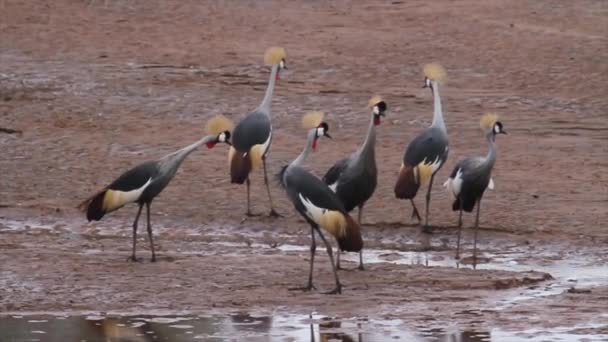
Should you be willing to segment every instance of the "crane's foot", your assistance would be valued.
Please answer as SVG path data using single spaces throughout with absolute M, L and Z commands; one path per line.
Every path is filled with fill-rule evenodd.
M 268 215 L 269 217 L 278 218 L 282 217 L 284 216 L 278 213 L 278 212 L 273 209 L 271 209 Z
M 250 212 L 246 212 L 245 215 L 245 217 L 239 222 L 242 224 L 248 220 L 249 218 L 262 216 L 262 214 L 255 214 Z
M 151 257 L 151 262 L 156 262 L 156 257 L 154 256 Z
M 431 234 L 433 233 L 432 226 L 430 225 L 422 225 L 422 232 L 427 234 Z
M 126 261 L 135 262 L 141 262 L 142 260 L 138 258 L 133 254 L 134 255 L 129 256 L 126 260 Z
M 342 294 L 342 286 L 340 283 L 336 288 L 330 291 L 322 293 L 325 294 L 331 295 L 334 294 Z
M 314 289 L 315 290 L 317 290 L 315 286 L 313 284 L 309 284 L 306 286 L 300 287 L 288 288 L 288 291 L 299 291 L 308 292 Z
M 361 271 L 364 271 L 365 269 L 363 265 L 364 264 L 359 264 L 358 268 L 357 269 Z

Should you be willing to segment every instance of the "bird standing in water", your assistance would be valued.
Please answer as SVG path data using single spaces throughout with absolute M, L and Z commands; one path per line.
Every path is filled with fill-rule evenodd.
M 358 208 L 358 223 L 361 227 L 362 210 L 366 202 L 374 193 L 377 183 L 377 170 L 375 156 L 376 126 L 381 125 L 381 117 L 385 116 L 387 108 L 386 102 L 379 96 L 373 96 L 368 103 L 368 108 L 371 108 L 371 119 L 365 141 L 361 147 L 347 158 L 340 160 L 333 166 L 329 169 L 322 180 L 338 195 L 348 213 L 356 207 Z M 362 255 L 362 250 L 359 253 L 359 269 L 364 270 Z M 337 251 L 337 268 L 341 270 L 340 263 L 340 250 Z
M 479 222 L 480 206 L 481 200 L 486 188 L 493 189 L 494 185 L 492 180 L 491 175 L 497 156 L 497 151 L 495 141 L 497 134 L 507 134 L 495 113 L 488 113 L 481 117 L 480 126 L 485 134 L 489 147 L 488 154 L 484 157 L 471 157 L 458 162 L 447 181 L 443 184 L 455 198 L 452 207 L 453 211 L 459 211 L 458 231 L 456 258 L 460 258 L 460 242 L 462 226 L 462 211 L 471 212 L 477 205 L 477 210 L 474 229 L 474 252 L 473 256 L 474 266 L 476 265 L 476 252 L 477 234 Z
M 281 170 L 279 176 L 281 184 L 285 189 L 289 199 L 293 204 L 295 208 L 310 225 L 311 229 L 311 251 L 310 268 L 308 284 L 300 289 L 308 291 L 313 288 L 313 274 L 314 258 L 316 249 L 315 232 L 319 235 L 325 246 L 330 259 L 335 279 L 336 287 L 327 294 L 340 294 L 342 289 L 334 262 L 331 246 L 324 236 L 321 227 L 335 237 L 341 250 L 359 252 L 363 246 L 359 225 L 349 216 L 343 204 L 335 193 L 320 179 L 308 172 L 301 166 L 309 154 L 316 149 L 320 136 L 330 137 L 328 133 L 329 125 L 323 121 L 323 114 L 319 112 L 310 112 L 303 119 L 303 126 L 309 129 L 306 144 L 301 154 L 293 161 Z
M 280 71 L 286 68 L 285 60 L 286 54 L 284 48 L 272 47 L 266 50 L 264 58 L 266 64 L 271 66 L 270 80 L 263 100 L 259 107 L 252 112 L 247 114 L 237 125 L 233 132 L 233 145 L 229 151 L 229 157 L 231 181 L 233 183 L 241 184 L 246 183 L 247 189 L 247 207 L 246 216 L 253 216 L 250 206 L 250 182 L 249 175 L 252 170 L 262 165 L 264 174 L 264 179 L 271 208 L 270 212 L 270 216 L 279 216 L 274 208 L 268 182 L 266 159 L 270 146 L 272 138 L 271 111 L 271 105 L 274 87 L 276 82 L 279 78 Z
M 230 144 L 230 130 L 233 125 L 228 119 L 222 116 L 216 116 L 207 123 L 207 130 L 209 134 L 192 144 L 156 160 L 144 162 L 124 173 L 109 185 L 81 203 L 78 208 L 86 213 L 87 221 L 99 221 L 107 214 L 120 208 L 129 203 L 138 203 L 138 210 L 133 225 L 132 255 L 127 260 L 136 261 L 136 242 L 138 221 L 145 204 L 147 212 L 147 229 L 152 256 L 151 261 L 156 260 L 150 221 L 150 207 L 153 200 L 171 181 L 185 158 L 199 146 L 205 144 L 211 149 L 218 143 Z
M 447 130 L 444 121 L 440 93 L 440 86 L 445 80 L 446 73 L 443 67 L 434 63 L 424 66 L 425 82 L 424 87 L 430 88 L 433 94 L 434 104 L 433 120 L 431 126 L 422 132 L 408 145 L 404 155 L 401 167 L 394 191 L 397 198 L 410 200 L 413 207 L 412 218 L 416 216 L 420 223 L 422 220 L 413 200 L 422 184 L 429 183 L 426 197 L 426 207 L 424 223 L 425 228 L 429 228 L 428 221 L 431 192 L 435 174 L 443 165 L 447 159 L 449 150 Z

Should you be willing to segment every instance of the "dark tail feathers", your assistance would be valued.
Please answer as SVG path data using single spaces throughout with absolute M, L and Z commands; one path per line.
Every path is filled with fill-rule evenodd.
M 356 252 L 360 251 L 363 247 L 363 242 L 361 234 L 361 229 L 359 225 L 354 221 L 350 215 L 344 213 L 346 221 L 346 232 L 343 237 L 337 238 L 337 240 L 340 250 L 345 251 L 352 252 Z
M 102 190 L 79 204 L 77 208 L 82 211 L 87 213 L 86 214 L 88 221 L 93 221 L 91 220 L 99 221 L 106 213 L 103 208 L 103 203 L 107 188 Z
M 233 154 L 230 164 L 231 183 L 243 184 L 247 179 L 252 167 L 252 164 L 249 153 L 245 153 L 237 151 Z
M 474 208 L 476 203 L 476 199 L 471 196 L 471 198 L 465 198 L 461 201 L 460 197 L 457 197 L 453 203 L 452 207 L 453 211 L 458 211 L 460 210 L 461 202 L 463 211 L 468 212 L 472 212 Z
M 403 199 L 411 199 L 415 197 L 420 186 L 418 183 L 414 173 L 414 168 L 405 164 L 401 169 L 394 190 L 396 198 Z

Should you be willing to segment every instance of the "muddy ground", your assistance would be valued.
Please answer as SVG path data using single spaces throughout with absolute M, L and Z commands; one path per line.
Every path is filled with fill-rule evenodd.
M 419 322 L 484 324 L 512 329 L 572 327 L 593 323 L 591 332 L 608 333 L 608 269 L 607 263 L 608 226 L 608 79 L 608 4 L 604 1 L 369 1 L 300 2 L 264 1 L 14 1 L 0 1 L 0 127 L 20 130 L 21 134 L 0 133 L 0 312 L 109 310 L 131 312 L 158 310 L 203 312 L 262 311 L 316 312 L 326 316 L 383 318 Z M 263 50 L 272 44 L 287 48 L 289 69 L 276 88 L 272 111 L 275 133 L 268 166 L 273 174 L 299 153 L 305 139 L 298 118 L 308 109 L 326 110 L 335 141 L 324 141 L 307 165 L 318 175 L 362 143 L 369 119 L 365 106 L 371 94 L 381 93 L 389 104 L 388 116 L 378 135 L 379 185 L 364 214 L 365 242 L 373 261 L 366 270 L 341 272 L 346 291 L 341 297 L 288 291 L 288 287 L 304 284 L 307 272 L 309 231 L 290 206 L 277 184 L 271 190 L 283 219 L 255 218 L 240 224 L 245 208 L 245 187 L 229 184 L 225 146 L 194 152 L 152 207 L 159 262 L 151 264 L 143 233 L 138 244 L 143 263 L 124 262 L 130 250 L 130 226 L 136 207 L 123 208 L 100 222 L 88 223 L 74 206 L 132 165 L 167 154 L 201 137 L 206 119 L 220 113 L 237 120 L 261 101 L 269 73 L 262 63 Z M 421 251 L 423 237 L 409 217 L 410 205 L 394 198 L 392 190 L 407 141 L 432 121 L 432 98 L 423 85 L 422 65 L 434 61 L 442 63 L 449 73 L 443 100 L 451 147 L 449 161 L 439 173 L 433 191 L 431 221 L 435 228 L 429 252 Z M 450 211 L 450 200 L 441 186 L 454 164 L 464 156 L 485 154 L 486 147 L 477 122 L 483 111 L 498 111 L 509 134 L 498 141 L 499 157 L 494 173 L 496 188 L 484 197 L 479 244 L 488 266 L 473 272 L 467 265 L 457 268 L 453 258 L 457 216 Z M 260 171 L 252 175 L 254 212 L 265 213 L 269 209 Z M 325 253 L 318 254 L 315 277 L 320 288 L 330 288 L 332 279 Z M 561 290 L 511 303 L 520 293 L 554 285 Z M 419 263 L 403 263 L 401 251 L 419 255 Z M 597 276 L 577 284 L 577 269 Z M 465 231 L 465 254 L 470 256 L 472 231 Z M 568 293 L 568 280 L 586 291 Z

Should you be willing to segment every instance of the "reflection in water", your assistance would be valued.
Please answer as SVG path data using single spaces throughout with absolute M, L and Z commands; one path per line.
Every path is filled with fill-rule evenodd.
M 459 331 L 454 327 L 448 329 L 428 328 L 412 330 L 401 320 L 343 320 L 328 318 L 314 318 L 298 315 L 256 316 L 244 313 L 225 316 L 199 317 L 193 316 L 187 317 L 131 316 L 119 317 L 77 316 L 67 317 L 45 316 L 0 316 L 0 341 L 42 341 L 55 342 L 74 341 L 105 342 L 212 341 L 304 341 L 323 342 L 327 341 L 362 342 L 387 341 L 393 340 L 419 342 L 473 342 L 510 341 L 534 341 L 541 337 L 547 339 L 576 340 L 583 337 L 588 341 L 606 341 L 607 335 L 579 335 L 568 332 L 576 329 L 549 332 L 545 330 L 527 332 L 523 335 L 494 329 L 490 331 Z
M 337 321 L 326 319 L 325 318 L 326 322 L 319 323 L 319 337 L 321 342 L 333 341 L 352 342 L 362 342 L 362 334 L 359 332 L 356 340 L 350 336 L 346 333 L 340 332 L 327 332 L 327 330 L 338 329 L 340 329 L 342 325 L 342 321 Z M 314 325 L 311 319 L 310 329 L 311 327 L 311 342 L 316 342 L 314 336 Z M 360 327 L 359 323 L 357 327 L 360 331 Z M 326 330 L 324 333 L 323 330 Z

